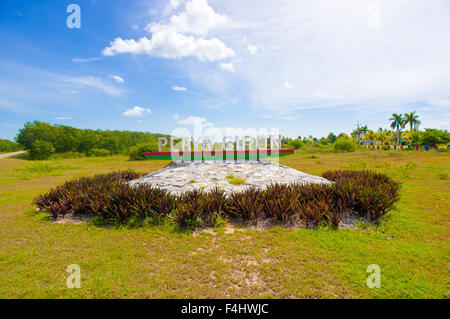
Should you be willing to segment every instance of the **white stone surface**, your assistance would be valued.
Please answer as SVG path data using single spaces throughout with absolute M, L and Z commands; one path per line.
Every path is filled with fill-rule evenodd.
M 187 191 L 197 189 L 202 189 L 206 191 L 218 187 L 226 192 L 241 191 L 249 187 L 263 188 L 268 185 L 275 182 L 284 184 L 299 183 L 306 184 L 310 183 L 327 184 L 332 183 L 321 177 L 310 175 L 288 167 L 271 162 L 220 163 L 209 162 L 197 163 L 192 162 L 190 163 L 173 163 L 165 168 L 151 173 L 141 178 L 129 182 L 130 185 L 147 184 L 169 190 L 171 192 L 177 194 Z M 238 186 L 230 184 L 228 178 L 225 177 L 231 174 L 236 177 L 243 178 L 246 182 Z

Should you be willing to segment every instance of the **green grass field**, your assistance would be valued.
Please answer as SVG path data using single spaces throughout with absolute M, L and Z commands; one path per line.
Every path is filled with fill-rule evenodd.
M 128 168 L 148 172 L 164 167 L 169 162 L 157 160 L 134 162 L 122 157 L 63 159 L 51 161 L 34 162 L 18 158 L 0 159 L 0 298 L 445 298 L 449 298 L 450 170 L 450 152 L 407 152 L 361 151 L 343 154 L 329 153 L 311 153 L 300 151 L 294 155 L 282 158 L 281 163 L 310 174 L 318 175 L 328 169 L 370 169 L 385 173 L 402 182 L 401 199 L 397 207 L 386 216 L 378 227 L 364 225 L 360 230 L 304 229 L 291 230 L 279 227 L 264 231 L 225 227 L 198 233 L 181 233 L 175 225 L 149 226 L 142 228 L 101 228 L 90 223 L 70 224 L 51 223 L 46 214 L 36 212 L 31 203 L 34 196 L 73 178 Z M 77 263 L 81 268 L 81 289 L 68 289 L 66 285 L 66 266 Z M 381 268 L 381 288 L 369 289 L 366 285 L 366 269 L 369 264 L 378 264 Z

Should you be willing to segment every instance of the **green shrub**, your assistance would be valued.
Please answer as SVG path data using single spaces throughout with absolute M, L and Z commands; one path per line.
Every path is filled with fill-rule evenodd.
M 128 153 L 131 160 L 144 160 L 145 158 L 145 153 L 150 152 L 158 152 L 158 144 L 156 143 L 143 143 L 145 144 L 140 144 L 131 148 L 130 148 Z
M 450 142 L 450 133 L 445 130 L 431 129 L 425 129 L 425 131 L 421 133 L 420 141 L 422 145 L 427 145 L 432 146 L 441 144 L 445 144 L 449 142 Z
M 51 143 L 44 141 L 41 140 L 37 140 L 31 145 L 30 154 L 31 159 L 36 160 L 44 160 L 49 158 L 51 154 L 55 153 L 55 149 Z
M 356 144 L 349 140 L 345 138 L 340 138 L 336 140 L 336 141 L 333 145 L 333 150 L 336 152 L 354 152 L 356 149 Z
M 20 145 L 17 144 L 11 141 L 4 139 L 0 139 L 0 152 L 13 152 L 17 151 L 21 149 Z
M 288 143 L 288 148 L 291 149 L 298 149 L 304 147 L 305 145 L 301 140 L 297 139 L 293 140 Z

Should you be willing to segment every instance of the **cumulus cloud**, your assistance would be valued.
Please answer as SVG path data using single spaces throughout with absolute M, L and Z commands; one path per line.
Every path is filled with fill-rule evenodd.
M 226 2 L 221 5 L 221 12 L 225 12 L 234 29 L 226 35 L 226 43 L 235 48 L 240 48 L 251 54 L 239 55 L 239 65 L 232 80 L 220 73 L 209 75 L 209 69 L 193 68 L 189 70 L 190 79 L 195 85 L 207 87 L 216 97 L 217 103 L 231 95 L 237 100 L 236 104 L 244 103 L 256 109 L 293 115 L 306 109 L 336 108 L 350 110 L 362 109 L 366 110 L 386 108 L 386 112 L 436 97 L 448 100 L 450 89 L 450 41 L 441 41 L 450 31 L 450 13 L 447 0 L 424 2 L 417 0 L 400 0 L 396 2 L 385 0 L 376 1 L 376 5 L 370 0 L 345 0 L 345 5 L 330 0 L 310 1 L 299 1 L 279 0 L 276 6 L 256 0 L 248 0 L 239 5 L 239 10 L 233 10 L 234 4 Z M 445 105 L 445 101 L 434 101 L 438 104 Z M 255 45 L 265 49 L 256 50 Z M 239 80 L 239 88 L 234 85 Z
M 169 14 L 174 10 L 178 8 L 184 1 L 185 0 L 169 0 L 169 1 L 166 7 L 163 12 L 164 15 L 168 15 Z
M 205 35 L 212 29 L 227 22 L 227 16 L 215 13 L 214 9 L 209 5 L 207 0 L 192 0 L 186 4 L 186 10 L 178 15 L 171 16 L 169 27 L 174 29 L 178 32 L 183 33 L 189 33 L 201 35 Z M 151 24 L 150 29 L 155 25 L 161 26 L 158 24 Z
M 235 72 L 235 69 L 233 64 L 231 63 L 220 63 L 220 66 L 222 70 L 230 72 Z
M 147 114 L 151 114 L 151 109 L 139 107 L 140 106 L 134 106 L 133 108 L 129 109 L 122 113 L 123 116 L 128 117 L 142 117 Z
M 177 91 L 186 91 L 188 90 L 184 87 L 177 86 L 173 86 L 172 89 L 172 90 Z
M 151 34 L 151 38 L 143 37 L 137 40 L 117 38 L 108 47 L 103 50 L 103 54 L 107 56 L 113 56 L 117 54 L 129 53 L 134 54 L 148 54 L 146 55 L 170 59 L 174 59 L 186 57 L 195 57 L 202 61 L 214 61 L 236 56 L 234 50 L 228 47 L 220 40 L 215 37 L 209 38 L 205 38 L 208 32 L 220 25 L 224 24 L 227 20 L 225 15 L 216 14 L 213 9 L 206 0 L 192 0 L 186 4 L 185 11 L 177 15 L 172 16 L 169 23 L 165 24 L 159 23 L 151 23 L 145 28 Z
M 122 83 L 126 81 L 121 77 L 117 75 L 112 75 L 112 74 L 108 77 L 111 79 L 112 79 L 118 83 Z

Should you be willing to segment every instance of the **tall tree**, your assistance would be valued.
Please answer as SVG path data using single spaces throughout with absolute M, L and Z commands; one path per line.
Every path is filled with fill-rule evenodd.
M 366 135 L 369 130 L 366 124 L 365 126 L 361 127 L 361 132 L 364 137 L 365 133 Z
M 397 133 L 397 146 L 400 142 L 400 128 L 403 128 L 404 126 L 404 121 L 402 115 L 400 114 L 393 113 L 391 118 L 389 119 L 391 122 L 391 128 L 396 129 Z
M 419 114 L 418 116 L 415 111 L 414 112 L 406 113 L 404 115 L 404 123 L 405 125 L 409 123 L 410 127 L 410 131 L 414 130 L 417 130 L 421 122 L 418 118 L 419 118 Z

